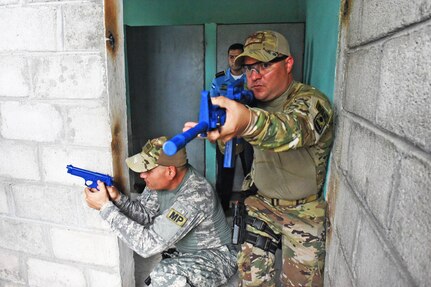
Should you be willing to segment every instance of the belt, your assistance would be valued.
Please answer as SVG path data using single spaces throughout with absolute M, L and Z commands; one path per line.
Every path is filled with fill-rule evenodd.
M 258 195 L 261 197 L 269 201 L 274 206 L 282 206 L 293 207 L 302 204 L 308 203 L 316 200 L 320 197 L 321 193 L 320 191 L 319 193 L 311 195 L 307 197 L 301 199 L 295 200 L 288 200 L 273 198 L 267 198 L 261 195 Z
M 261 249 L 265 251 L 268 251 L 274 254 L 275 254 L 278 247 L 278 244 L 272 241 L 271 238 L 266 237 L 256 234 L 249 232 L 247 232 L 245 239 L 245 241 L 251 244 L 256 247 Z

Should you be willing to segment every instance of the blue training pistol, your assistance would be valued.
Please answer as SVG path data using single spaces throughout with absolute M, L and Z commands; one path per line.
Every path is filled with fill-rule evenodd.
M 103 174 L 87 170 L 80 168 L 75 167 L 71 165 L 67 165 L 67 172 L 70 174 L 83 178 L 85 181 L 85 185 L 90 188 L 97 188 L 97 180 L 99 180 L 103 182 L 108 186 L 112 186 L 114 181 L 112 177 L 106 174 Z

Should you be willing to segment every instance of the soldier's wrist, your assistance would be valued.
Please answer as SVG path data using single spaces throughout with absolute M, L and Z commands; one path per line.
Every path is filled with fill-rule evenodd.
M 249 111 L 249 120 L 248 124 L 244 130 L 241 134 L 241 136 L 247 136 L 251 134 L 255 125 L 257 121 L 258 117 L 257 113 L 253 111 L 253 110 L 248 107 L 247 107 Z

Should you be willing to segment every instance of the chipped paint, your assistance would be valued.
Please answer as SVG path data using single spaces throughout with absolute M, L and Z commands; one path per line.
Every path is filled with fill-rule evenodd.
M 127 190 L 126 189 L 126 180 L 123 175 L 125 171 L 123 171 L 122 149 L 124 145 L 123 140 L 123 134 L 121 130 L 121 120 L 115 118 L 112 128 L 112 140 L 111 145 L 113 165 L 114 180 L 116 184 L 116 187 L 123 191 Z
M 333 228 L 332 228 L 334 220 L 336 206 L 336 202 L 339 188 L 339 179 L 336 168 L 334 163 L 331 163 L 331 176 L 328 178 L 329 180 L 327 195 L 327 219 L 326 230 L 327 244 L 330 244 L 332 240 L 332 234 Z
M 119 8 L 116 0 L 104 0 L 104 13 L 105 31 L 106 47 L 110 55 L 115 58 L 118 50 L 118 46 L 120 42 L 119 36 L 119 32 L 118 32 L 121 27 L 118 27 Z
M 347 28 L 350 22 L 350 17 L 352 4 L 352 0 L 342 0 L 340 12 L 341 25 Z

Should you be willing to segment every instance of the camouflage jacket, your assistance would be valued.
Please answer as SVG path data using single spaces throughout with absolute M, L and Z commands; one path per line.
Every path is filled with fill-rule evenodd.
M 250 108 L 254 119 L 243 138 L 252 144 L 254 148 L 255 157 L 252 170 L 252 178 L 259 190 L 259 194 L 271 198 L 293 200 L 303 198 L 316 193 L 321 189 L 325 177 L 327 161 L 333 138 L 333 111 L 329 100 L 318 90 L 310 86 L 297 82 L 293 82 L 285 93 L 270 102 L 257 102 L 256 108 Z
M 106 204 L 100 212 L 102 218 L 106 220 L 113 231 L 137 253 L 144 257 L 148 257 L 175 246 L 180 252 L 191 252 L 202 249 L 216 248 L 230 243 L 231 231 L 225 217 L 217 196 L 206 179 L 190 166 L 188 171 L 182 182 L 175 191 L 158 191 L 146 189 L 133 201 L 123 194 L 118 202 Z

